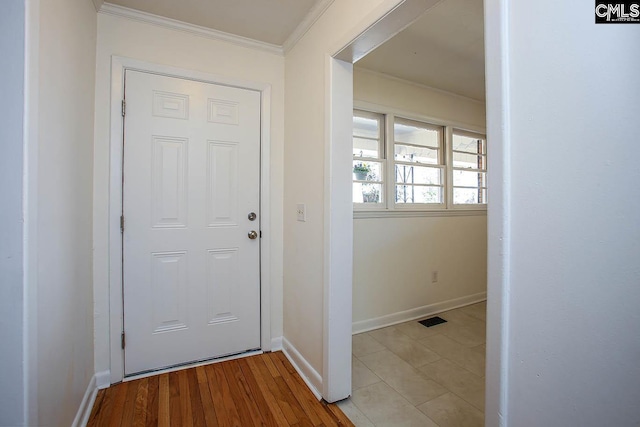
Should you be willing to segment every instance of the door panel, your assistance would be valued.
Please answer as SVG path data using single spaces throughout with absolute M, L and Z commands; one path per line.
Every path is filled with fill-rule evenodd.
M 152 199 L 153 227 L 186 227 L 187 199 L 185 176 L 188 166 L 187 158 L 188 146 L 188 140 L 183 138 L 171 138 L 154 136 L 152 151 L 152 180 L 153 190 Z
M 238 157 L 238 150 L 239 148 L 237 143 L 217 141 L 208 141 L 208 167 L 209 175 L 208 179 L 207 200 L 208 224 L 211 227 L 226 227 L 238 225 L 238 216 L 237 207 L 239 171 Z
M 247 237 L 249 230 L 259 231 L 259 221 L 249 221 L 247 213 L 259 212 L 260 140 L 260 92 L 127 70 L 125 74 L 126 112 L 124 138 L 123 210 L 125 221 L 123 240 L 124 325 L 126 334 L 125 375 L 242 352 L 260 347 L 259 239 L 252 240 Z
M 187 253 L 183 252 L 152 253 L 151 289 L 153 325 L 153 333 L 182 329 L 187 329 L 187 312 Z

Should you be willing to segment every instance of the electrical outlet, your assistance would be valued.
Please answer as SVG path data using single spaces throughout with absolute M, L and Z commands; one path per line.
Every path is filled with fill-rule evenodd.
M 431 276 L 431 282 L 433 283 L 437 283 L 438 281 L 438 271 L 432 271 Z
M 297 214 L 297 221 L 304 222 L 306 221 L 306 208 L 305 204 L 297 204 L 296 212 Z

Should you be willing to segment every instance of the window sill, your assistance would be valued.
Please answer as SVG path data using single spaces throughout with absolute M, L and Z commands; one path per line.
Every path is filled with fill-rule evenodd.
M 488 210 L 484 209 L 440 209 L 438 210 L 366 210 L 354 210 L 353 215 L 354 219 L 387 218 L 403 218 L 426 217 L 445 217 L 468 216 L 486 216 Z

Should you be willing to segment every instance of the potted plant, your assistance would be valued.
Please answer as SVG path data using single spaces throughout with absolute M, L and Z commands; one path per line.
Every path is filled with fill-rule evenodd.
M 367 164 L 360 162 L 355 164 L 353 168 L 353 172 L 355 175 L 357 180 L 366 180 L 367 176 L 371 170 L 371 169 Z
M 371 188 L 366 188 L 368 189 L 363 188 L 363 202 L 366 203 L 379 203 L 380 197 L 379 191 L 377 187 L 375 186 L 371 186 Z

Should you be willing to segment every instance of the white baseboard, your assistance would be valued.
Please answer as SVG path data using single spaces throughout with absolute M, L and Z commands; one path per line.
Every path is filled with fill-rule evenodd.
M 279 351 L 283 349 L 283 338 L 281 337 L 275 337 L 277 338 L 272 338 L 271 343 L 271 351 Z
M 322 377 L 318 373 L 291 343 L 284 337 L 282 337 L 282 351 L 305 382 L 311 391 L 319 401 L 322 397 L 320 390 L 322 390 Z
M 353 322 L 352 327 L 352 333 L 357 334 L 421 318 L 426 317 L 447 311 L 486 300 L 486 292 L 480 293 L 441 302 L 420 307 L 379 317 L 361 321 Z
M 97 389 L 104 389 L 109 387 L 110 383 L 111 375 L 109 370 L 105 370 L 105 371 L 98 372 L 95 374 L 96 380 L 96 385 Z
M 91 379 L 86 390 L 80 406 L 72 424 L 72 427 L 82 427 L 86 426 L 90 416 L 96 397 L 98 390 L 96 386 L 96 374 Z

